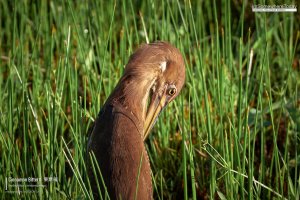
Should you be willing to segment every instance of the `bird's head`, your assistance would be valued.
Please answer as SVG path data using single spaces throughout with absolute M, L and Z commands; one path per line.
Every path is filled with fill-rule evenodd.
M 163 108 L 177 96 L 184 85 L 185 77 L 185 67 L 183 58 L 179 50 L 168 43 L 162 42 L 156 42 L 154 43 L 146 44 L 137 49 L 135 53 L 132 54 L 125 68 L 124 77 L 128 80 L 136 80 L 134 82 L 139 91 L 142 91 L 143 97 L 141 101 L 143 109 L 144 125 L 144 139 L 147 137 L 156 120 Z

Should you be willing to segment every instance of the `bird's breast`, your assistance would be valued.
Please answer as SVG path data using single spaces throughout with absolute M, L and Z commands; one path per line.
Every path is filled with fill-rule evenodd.
M 94 151 L 104 180 L 111 197 L 119 198 L 120 194 L 125 199 L 133 199 L 136 194 L 138 199 L 152 199 L 152 192 L 151 171 L 147 153 L 143 141 L 142 132 L 143 128 L 139 120 L 130 112 L 125 108 L 120 105 L 112 104 L 108 104 L 103 108 L 101 113 L 96 120 L 94 129 L 91 136 L 89 144 L 89 151 Z

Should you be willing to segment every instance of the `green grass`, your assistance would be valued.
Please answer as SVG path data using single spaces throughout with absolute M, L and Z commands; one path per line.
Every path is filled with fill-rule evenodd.
M 300 191 L 300 53 L 299 4 L 297 13 L 252 13 L 250 3 L 242 4 L 237 1 L 181 1 L 177 0 L 159 1 L 74 1 L 69 0 L 53 1 L 4 1 L 0 2 L 0 161 L 0 199 L 75 199 L 92 198 L 89 184 L 87 180 L 85 162 L 88 130 L 103 104 L 122 74 L 130 54 L 141 44 L 147 41 L 164 40 L 173 44 L 183 52 L 186 65 L 186 82 L 180 96 L 164 110 L 146 142 L 152 169 L 155 199 L 299 199 Z M 51 182 L 44 187 L 31 188 L 28 183 L 20 182 L 21 187 L 14 187 L 9 178 L 33 178 L 57 177 L 57 182 Z M 254 4 L 274 4 L 274 2 L 255 1 Z M 9 193 L 16 190 L 33 192 Z M 10 185 L 5 192 L 6 179 Z

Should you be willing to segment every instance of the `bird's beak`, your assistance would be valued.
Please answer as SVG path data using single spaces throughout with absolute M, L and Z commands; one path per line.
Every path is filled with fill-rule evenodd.
M 154 93 L 152 96 L 150 104 L 147 111 L 145 123 L 144 128 L 144 140 L 146 139 L 149 134 L 151 129 L 155 123 L 157 118 L 167 103 L 167 100 L 165 90 L 162 94 L 162 95 L 157 94 L 159 93 Z

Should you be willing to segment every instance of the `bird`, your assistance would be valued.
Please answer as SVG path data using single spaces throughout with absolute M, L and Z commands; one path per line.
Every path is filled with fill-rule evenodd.
M 162 110 L 177 96 L 183 87 L 185 80 L 185 65 L 183 57 L 180 51 L 175 47 L 167 42 L 161 41 L 141 45 L 130 57 L 126 65 L 122 76 L 114 89 L 102 107 L 94 123 L 94 126 L 88 140 L 87 150 L 89 155 L 88 174 L 92 191 L 94 197 L 98 198 L 103 197 L 106 193 L 112 199 L 141 199 L 145 200 L 149 199 L 153 199 L 153 192 L 151 176 L 151 168 L 144 142 Z M 97 162 L 91 162 L 93 155 Z M 93 169 L 93 165 L 98 165 L 100 170 L 96 167 Z

